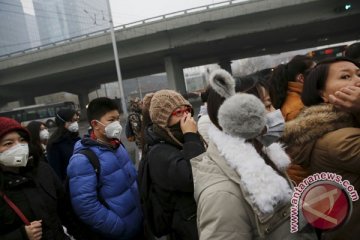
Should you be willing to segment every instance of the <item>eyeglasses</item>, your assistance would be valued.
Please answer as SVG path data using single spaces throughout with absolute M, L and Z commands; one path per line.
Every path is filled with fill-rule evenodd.
M 179 108 L 174 111 L 173 111 L 171 115 L 173 116 L 182 117 L 184 113 L 187 113 L 192 112 L 192 108 L 190 107 L 186 107 L 183 109 Z

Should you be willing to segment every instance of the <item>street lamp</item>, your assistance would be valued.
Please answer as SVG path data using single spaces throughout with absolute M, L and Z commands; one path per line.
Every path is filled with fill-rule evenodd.
M 128 114 L 125 97 L 123 89 L 122 78 L 119 61 L 118 52 L 116 42 L 112 17 L 110 4 L 109 0 L 106 0 L 107 4 L 109 19 L 111 36 L 114 54 L 116 69 L 119 87 L 120 91 L 122 107 L 123 112 L 126 117 Z

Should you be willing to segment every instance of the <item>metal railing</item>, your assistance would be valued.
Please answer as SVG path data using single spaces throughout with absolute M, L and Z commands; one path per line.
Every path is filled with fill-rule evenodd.
M 236 4 L 245 4 L 251 1 L 257 1 L 255 0 L 229 0 L 207 5 L 201 6 L 179 11 L 174 12 L 163 15 L 153 17 L 121 25 L 114 27 L 114 30 L 122 30 L 147 24 L 157 22 L 163 21 L 168 19 L 177 17 L 189 14 L 192 14 L 213 9 Z M 110 32 L 110 28 L 105 28 L 107 29 L 100 30 L 77 36 L 42 45 L 10 53 L 6 54 L 0 56 L 0 61 L 12 57 L 22 55 L 44 49 L 61 45 L 78 40 L 94 36 L 104 35 L 106 33 Z

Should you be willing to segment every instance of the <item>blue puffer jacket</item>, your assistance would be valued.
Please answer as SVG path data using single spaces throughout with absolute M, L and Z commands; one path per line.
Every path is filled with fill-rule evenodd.
M 114 150 L 89 138 L 85 138 L 75 144 L 74 153 L 69 162 L 67 170 L 67 174 L 69 178 L 69 185 L 72 204 L 75 212 L 83 222 L 92 227 L 94 231 L 99 233 L 106 239 L 132 239 L 142 231 L 142 215 L 138 190 L 136 179 L 137 175 L 136 171 L 125 148 L 121 145 L 118 149 Z M 100 163 L 100 182 L 101 186 L 100 193 L 103 198 L 109 206 L 109 209 L 99 202 L 96 191 L 97 179 L 95 172 L 87 157 L 77 152 L 85 148 L 89 148 L 98 156 Z

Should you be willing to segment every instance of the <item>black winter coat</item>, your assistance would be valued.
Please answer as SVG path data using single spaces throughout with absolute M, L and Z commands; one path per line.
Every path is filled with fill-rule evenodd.
M 63 233 L 62 223 L 58 214 L 62 214 L 64 211 L 61 204 L 63 202 L 64 194 L 63 186 L 51 168 L 47 163 L 40 161 L 38 166 L 34 169 L 27 169 L 18 174 L 7 172 L 0 172 L 1 183 L 3 186 L 2 190 L 8 197 L 22 212 L 30 222 L 37 220 L 42 220 L 42 230 L 43 232 L 42 239 L 47 240 L 61 240 L 69 238 Z M 28 239 L 25 231 L 24 224 L 12 209 L 11 209 L 1 196 L 0 199 L 0 240 L 17 240 Z M 66 224 L 66 220 L 63 218 L 63 224 Z
M 168 208 L 169 213 L 174 211 L 171 226 L 172 233 L 170 235 L 172 240 L 191 240 L 198 239 L 198 235 L 196 221 L 196 213 L 197 209 L 194 197 L 194 188 L 190 160 L 206 151 L 200 139 L 199 134 L 191 133 L 185 133 L 184 138 L 183 148 L 179 149 L 178 147 L 166 142 L 154 133 L 150 128 L 146 137 L 147 143 L 150 147 L 159 144 L 154 151 L 149 152 L 148 157 L 151 178 L 154 185 L 153 186 L 154 191 L 157 196 L 160 203 L 164 208 Z
M 62 182 L 64 182 L 66 177 L 67 167 L 70 159 L 73 154 L 74 146 L 77 141 L 80 140 L 80 137 L 73 137 L 70 132 L 69 132 L 54 142 L 47 145 L 47 158 L 50 165 L 58 176 Z

